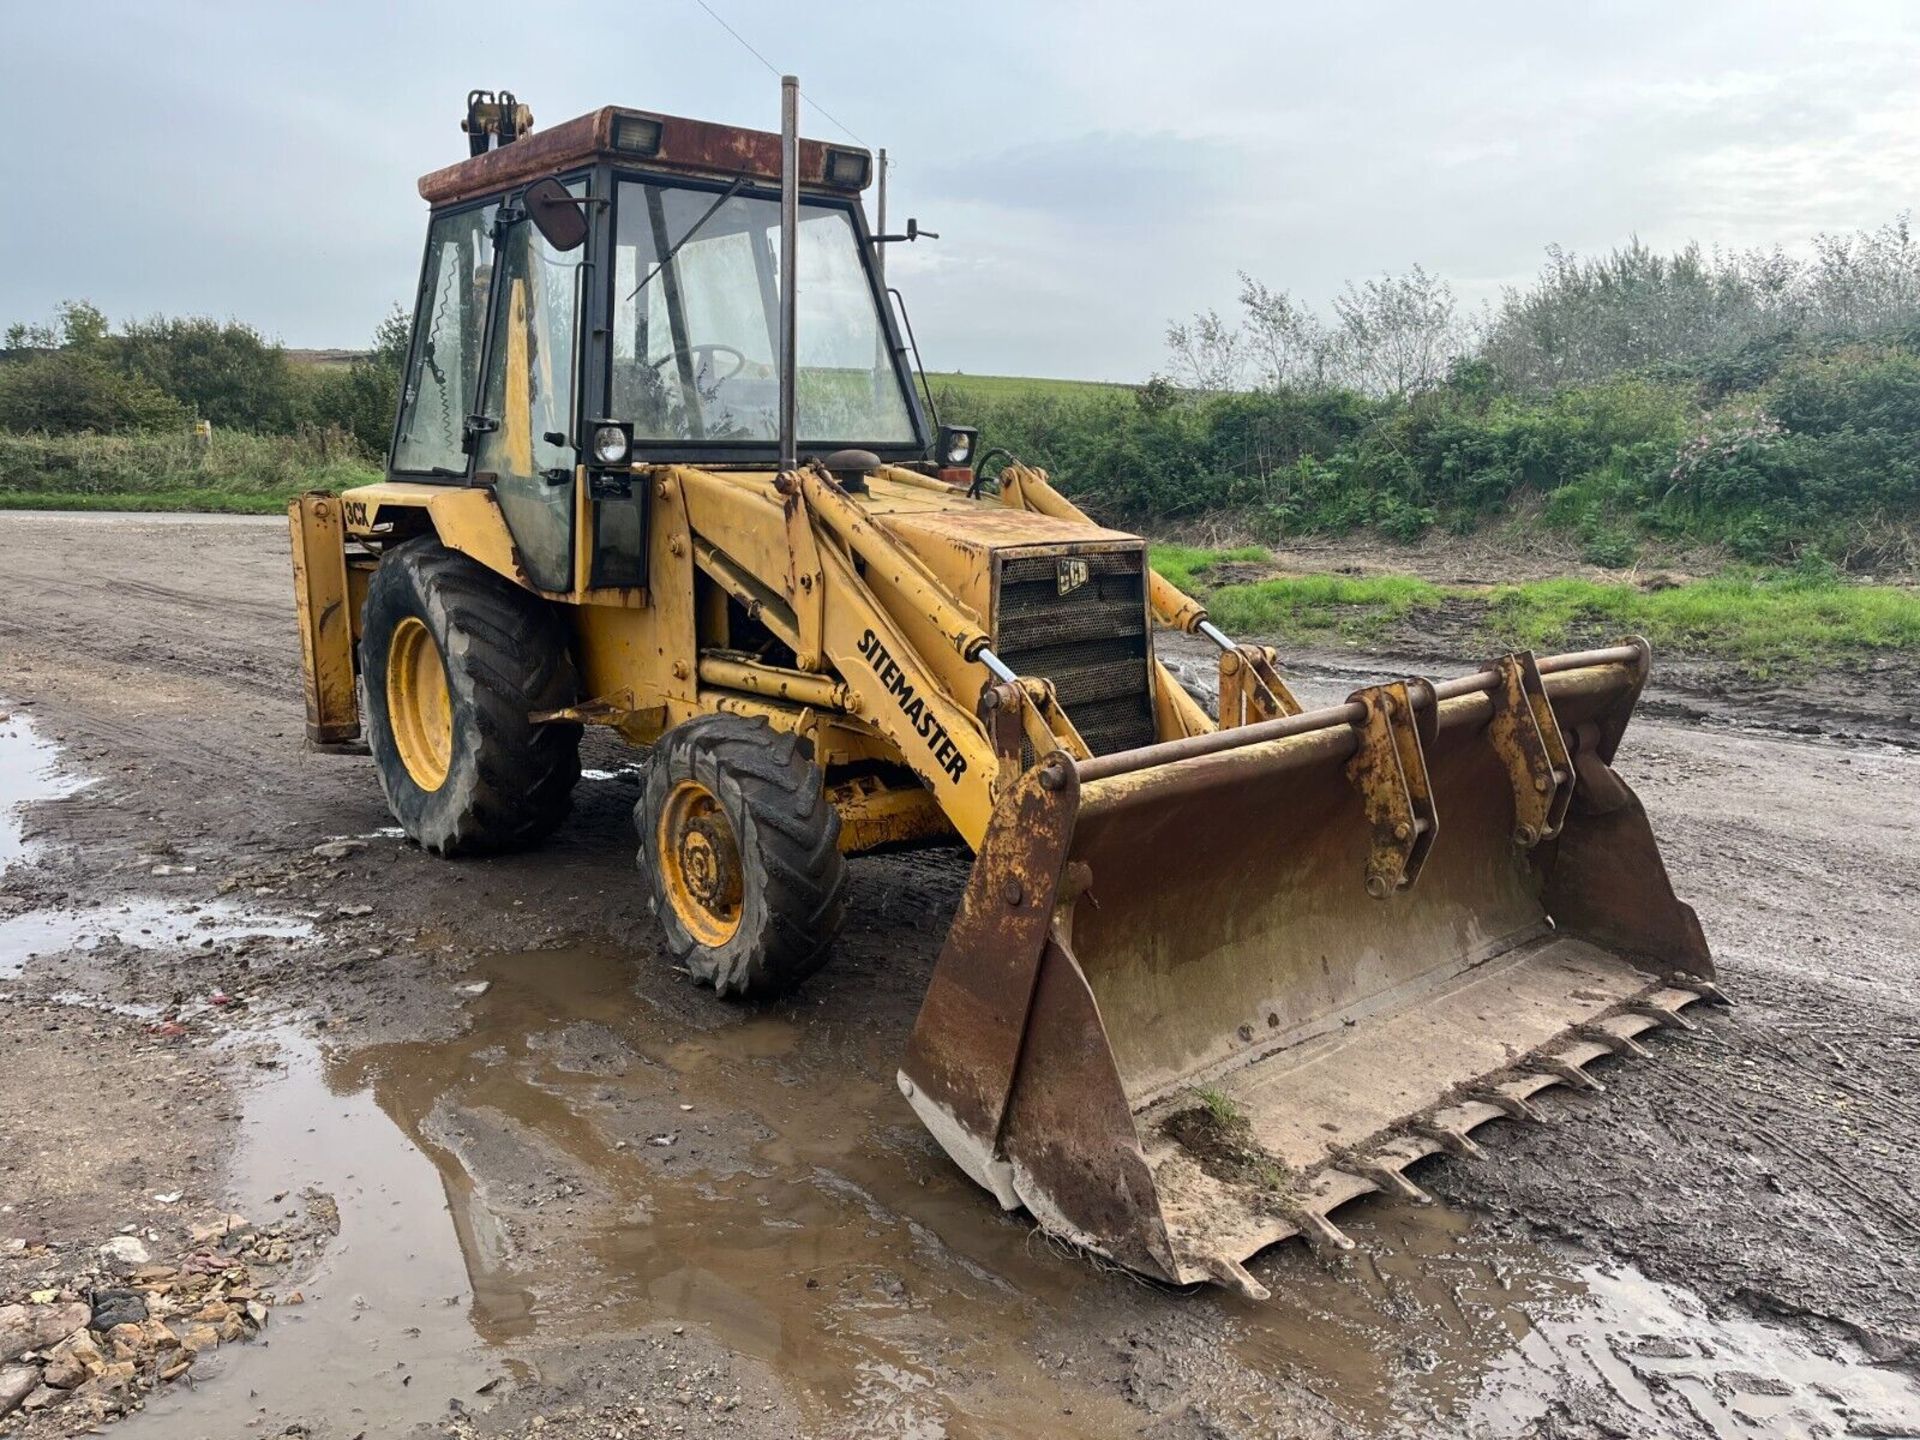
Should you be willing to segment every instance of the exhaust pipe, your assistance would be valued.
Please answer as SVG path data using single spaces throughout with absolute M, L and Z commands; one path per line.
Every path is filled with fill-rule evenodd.
M 779 340 L 779 444 L 781 472 L 790 472 L 797 467 L 796 400 L 797 236 L 798 218 L 798 125 L 799 83 L 796 76 L 782 76 L 781 181 L 780 205 L 781 265 Z

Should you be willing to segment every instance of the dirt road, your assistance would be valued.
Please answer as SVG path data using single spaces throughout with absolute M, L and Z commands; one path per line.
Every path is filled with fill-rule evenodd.
M 837 1436 L 1886 1435 L 1920 1433 L 1920 1213 L 1911 1163 L 1920 1141 L 1920 756 L 1891 743 L 1754 728 L 1738 693 L 1656 691 L 1622 752 L 1683 894 L 1697 905 L 1737 1006 L 1607 1071 L 1607 1094 L 1547 1098 L 1554 1124 L 1495 1127 L 1486 1163 L 1429 1162 L 1435 1210 L 1375 1199 L 1342 1214 L 1360 1249 L 1337 1266 L 1288 1245 L 1254 1262 L 1274 1301 L 1156 1289 L 1063 1252 L 973 1190 L 918 1127 L 891 1078 L 967 863 L 958 852 L 856 861 L 850 925 L 831 967 L 788 1003 L 749 1011 L 695 990 L 661 958 L 631 856 L 636 757 L 595 739 L 573 818 L 541 853 L 486 862 L 439 863 L 397 838 L 366 760 L 304 753 L 284 533 L 275 523 L 0 515 L 0 713 L 0 884 L 0 1305 L 52 1286 L 124 1226 L 164 1251 L 204 1212 L 283 1218 L 290 1255 L 257 1246 L 274 1310 L 259 1342 L 223 1344 L 119 1426 L 128 1437 L 280 1433 Z M 1345 695 L 1354 657 L 1299 656 L 1303 690 Z M 1830 730 L 1900 739 L 1906 695 Z M 0 1420 L 35 1436 L 79 1428 L 66 1406 Z M 1819 729 L 1817 704 L 1776 694 L 1763 716 Z

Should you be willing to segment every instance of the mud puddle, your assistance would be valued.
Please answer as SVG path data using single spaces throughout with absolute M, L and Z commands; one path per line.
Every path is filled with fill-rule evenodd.
M 108 942 L 143 950 L 182 950 L 236 940 L 268 937 L 298 939 L 311 935 L 312 922 L 252 912 L 223 901 L 176 903 L 149 897 L 130 897 L 89 909 L 39 909 L 0 922 L 0 980 L 18 975 L 27 961 L 42 956 L 91 951 Z
M 1374 1204 L 1350 1227 L 1362 1253 L 1350 1266 L 1293 1265 L 1277 1253 L 1290 1290 L 1275 1316 L 1253 1318 L 1235 1345 L 1253 1371 L 1291 1370 L 1340 1412 L 1365 1419 L 1371 1433 L 1534 1437 L 1556 1414 L 1616 1434 L 1652 1434 L 1734 1440 L 1831 1434 L 1920 1434 L 1920 1386 L 1905 1372 L 1879 1367 L 1853 1342 L 1740 1315 L 1715 1315 L 1692 1293 L 1651 1279 L 1628 1264 L 1597 1265 L 1562 1247 L 1494 1238 L 1461 1212 L 1393 1203 Z
M 473 1327 L 489 1343 L 548 1345 L 667 1322 L 704 1327 L 732 1351 L 767 1363 L 830 1432 L 912 1437 L 1021 1434 L 1057 1379 L 1033 1351 L 1032 1294 L 1064 1296 L 1086 1273 L 1052 1265 L 1043 1245 L 1026 1255 L 1027 1229 L 1003 1220 L 926 1153 L 887 1079 L 811 1063 L 798 1022 L 727 1009 L 722 1027 L 697 1031 L 647 1008 L 630 961 L 586 950 L 495 959 L 473 972 L 488 988 L 472 1002 L 472 1028 L 457 1040 L 382 1046 L 342 1058 L 329 1072 L 337 1085 L 365 1084 L 385 1111 L 440 1167 L 474 1286 Z M 1066 1436 L 1119 1434 L 1134 1419 L 1119 1396 L 1088 1393 L 1055 1414 L 1047 1433 Z
M 38 735 L 31 721 L 19 711 L 10 711 L 6 701 L 0 699 L 0 751 L 0 875 L 29 856 L 29 845 L 25 838 L 24 807 L 33 802 L 63 798 L 84 788 L 91 781 L 63 773 L 58 764 L 58 745 Z
M 186 1440 L 218 1433 L 280 1433 L 284 1425 L 324 1415 L 328 1434 L 388 1434 L 447 1415 L 450 1403 L 474 1403 L 475 1391 L 503 1369 L 483 1355 L 470 1318 L 472 1298 L 462 1246 L 449 1219 L 440 1172 L 390 1123 L 366 1091 L 336 1091 L 315 1043 L 290 1028 L 271 1032 L 278 1059 L 275 1077 L 255 1086 L 246 1098 L 242 1133 L 232 1169 L 232 1205 L 257 1224 L 295 1213 L 303 1192 L 327 1195 L 338 1208 L 339 1226 L 316 1273 L 300 1282 L 302 1304 L 277 1306 L 259 1342 L 218 1350 L 194 1370 L 194 1390 L 156 1393 L 141 1415 L 122 1428 L 131 1436 Z M 236 1040 L 252 1046 L 259 1037 L 241 1034 Z
M 306 1308 L 275 1315 L 277 1351 L 231 1356 L 233 1376 L 172 1407 L 183 1436 L 212 1415 L 297 1414 L 317 1396 L 353 1394 L 354 1419 L 377 1432 L 466 1401 L 501 1361 L 669 1324 L 701 1327 L 734 1352 L 761 1360 L 799 1399 L 817 1433 L 895 1436 L 1120 1435 L 1191 1405 L 1237 1421 L 1228 1434 L 1532 1434 L 1547 1417 L 1570 1414 L 1626 1432 L 1718 1437 L 1831 1433 L 1920 1422 L 1920 1389 L 1898 1372 L 1872 1369 L 1852 1345 L 1757 1320 L 1710 1316 L 1694 1296 L 1552 1246 L 1499 1238 L 1461 1213 L 1374 1201 L 1347 1212 L 1360 1257 L 1331 1269 L 1297 1246 L 1269 1252 L 1257 1267 L 1278 1298 L 1259 1306 L 1210 1289 L 1183 1294 L 1142 1285 L 1062 1252 L 986 1202 L 926 1141 L 888 1082 L 891 1041 L 806 1016 L 711 1007 L 711 1030 L 649 1006 L 630 961 L 591 950 L 493 958 L 463 982 L 471 1027 L 456 1039 L 390 1044 L 322 1059 L 307 1043 L 285 1036 L 289 1066 L 251 1101 L 240 1173 L 248 1204 L 307 1183 L 341 1196 L 341 1242 Z M 1156 1339 L 1169 1325 L 1215 1338 L 1208 1362 Z M 1104 1348 L 1083 1337 L 1109 1315 Z

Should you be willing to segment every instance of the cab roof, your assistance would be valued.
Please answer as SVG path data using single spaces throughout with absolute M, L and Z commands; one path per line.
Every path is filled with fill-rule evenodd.
M 730 180 L 744 173 L 750 178 L 778 181 L 780 175 L 781 141 L 779 134 L 609 106 L 543 130 L 535 130 L 510 143 L 434 171 L 419 179 L 419 194 L 435 208 L 495 193 L 517 184 L 600 161 Z M 799 143 L 800 184 L 852 193 L 865 189 L 871 174 L 871 156 L 866 150 L 803 139 Z

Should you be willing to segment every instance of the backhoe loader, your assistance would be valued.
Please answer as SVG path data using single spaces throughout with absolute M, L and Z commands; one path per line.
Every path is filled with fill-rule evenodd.
M 1152 1277 L 1267 1293 L 1242 1262 L 1287 1236 L 1344 1249 L 1332 1212 L 1367 1192 L 1424 1198 L 1408 1167 L 1434 1153 L 1478 1156 L 1485 1121 L 1534 1118 L 1543 1086 L 1602 1087 L 1589 1068 L 1719 994 L 1701 926 L 1672 890 L 1642 805 L 1612 767 L 1651 660 L 1642 640 L 1551 658 L 1510 652 L 1443 683 L 1394 678 L 1303 712 L 1268 647 L 1231 639 L 1149 565 L 1143 539 L 1088 519 L 1036 466 L 982 456 L 974 431 L 930 421 L 908 332 L 881 281 L 860 198 L 873 172 L 867 151 L 798 138 L 791 81 L 779 135 L 610 106 L 543 131 L 510 95 L 469 97 L 470 155 L 419 182 L 430 213 L 407 367 L 384 481 L 290 506 L 310 743 L 369 750 L 394 817 L 428 851 L 459 857 L 534 845 L 565 817 L 588 724 L 650 749 L 636 817 L 640 866 L 671 958 L 727 997 L 771 997 L 801 982 L 825 961 L 845 907 L 847 857 L 906 846 L 964 843 L 975 861 L 899 1069 L 899 1090 L 966 1175 L 1049 1231 Z M 1217 720 L 1159 662 L 1155 631 L 1204 636 L 1220 653 Z

